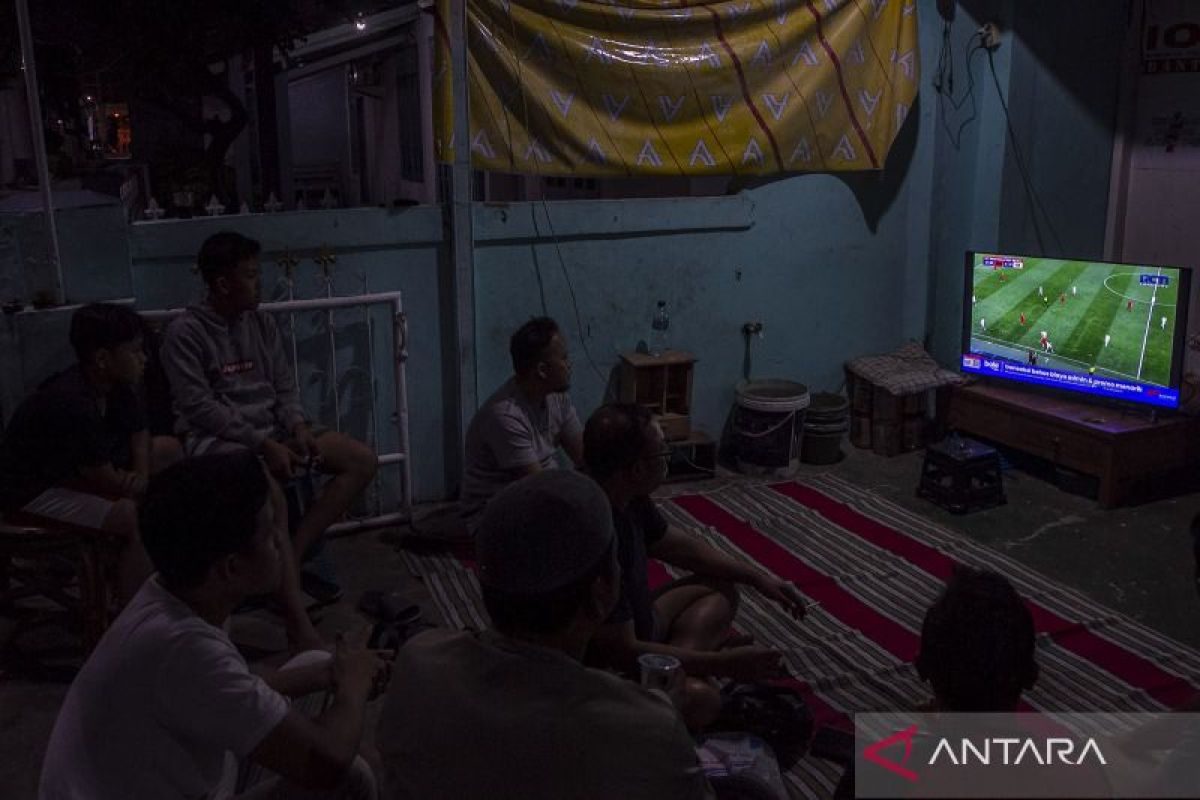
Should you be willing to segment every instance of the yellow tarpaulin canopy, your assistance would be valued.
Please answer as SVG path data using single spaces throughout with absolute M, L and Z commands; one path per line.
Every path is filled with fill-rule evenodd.
M 919 80 L 916 0 L 742 0 L 654 3 L 641 0 L 468 0 L 470 124 L 473 165 L 478 169 L 552 175 L 753 175 L 810 171 L 879 170 L 916 96 Z M 441 160 L 452 161 L 452 88 L 448 30 L 450 0 L 438 0 L 435 78 L 435 138 Z

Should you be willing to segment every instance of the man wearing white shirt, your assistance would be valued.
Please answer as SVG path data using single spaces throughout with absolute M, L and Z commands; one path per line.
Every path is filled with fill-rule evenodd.
M 288 534 L 274 518 L 268 479 L 256 456 L 247 451 L 184 460 L 151 480 L 141 512 L 142 540 L 157 572 L 142 586 L 98 644 L 70 688 L 50 738 L 39 788 L 40 800 L 153 798 L 159 800 L 231 797 L 236 790 L 238 762 L 253 761 L 276 774 L 241 797 L 328 797 L 359 800 L 376 797 L 374 777 L 358 753 L 366 701 L 387 673 L 381 661 L 363 646 L 338 646 L 336 654 L 302 654 L 307 665 L 255 676 L 222 627 L 232 611 L 249 597 L 277 589 L 283 568 L 277 541 Z M 297 697 L 330 688 L 333 696 L 327 710 L 314 720 L 291 706 L 285 695 Z

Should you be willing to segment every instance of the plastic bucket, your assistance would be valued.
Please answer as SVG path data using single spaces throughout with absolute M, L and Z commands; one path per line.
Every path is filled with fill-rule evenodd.
M 849 427 L 848 420 L 849 402 L 843 395 L 827 393 L 817 393 L 812 398 L 805 420 L 801 450 L 802 460 L 807 464 L 824 465 L 835 463 L 842 459 L 841 442 Z
M 799 435 L 803 429 L 805 412 L 810 400 L 806 385 L 784 380 L 755 380 L 738 382 L 735 393 L 735 405 L 732 423 L 738 471 L 743 473 L 787 475 L 795 472 L 799 465 L 800 448 Z

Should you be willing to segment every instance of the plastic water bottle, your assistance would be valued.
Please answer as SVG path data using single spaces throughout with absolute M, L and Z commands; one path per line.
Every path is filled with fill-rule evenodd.
M 670 320 L 666 302 L 659 300 L 657 304 L 657 309 L 652 320 L 652 328 L 650 340 L 650 355 L 657 357 L 662 355 L 668 348 L 667 343 Z

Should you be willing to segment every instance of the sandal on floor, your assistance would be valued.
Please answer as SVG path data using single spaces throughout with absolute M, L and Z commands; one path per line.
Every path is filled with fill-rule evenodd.
M 304 592 L 314 599 L 320 605 L 330 605 L 338 602 L 343 597 L 343 590 L 339 585 L 316 574 L 306 570 L 301 572 L 301 586 Z

